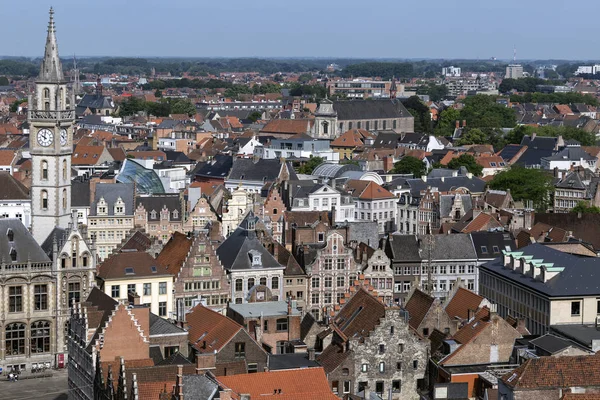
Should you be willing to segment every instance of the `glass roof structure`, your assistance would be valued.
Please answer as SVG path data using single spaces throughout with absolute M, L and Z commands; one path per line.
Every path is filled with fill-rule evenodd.
M 164 187 L 159 177 L 154 170 L 146 168 L 131 159 L 125 159 L 117 177 L 117 182 L 126 183 L 135 183 L 137 193 L 144 194 L 165 193 Z
M 346 165 L 339 164 L 327 163 L 323 163 L 315 168 L 311 175 L 328 178 L 336 178 L 340 176 L 347 171 L 360 171 L 360 167 L 356 165 L 352 164 L 344 164 Z

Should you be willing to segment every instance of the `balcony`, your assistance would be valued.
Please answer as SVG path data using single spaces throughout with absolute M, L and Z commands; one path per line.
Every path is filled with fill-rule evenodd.
M 48 121 L 49 120 L 71 120 L 71 121 L 75 119 L 75 110 L 50 111 L 38 110 L 28 110 L 28 120 Z

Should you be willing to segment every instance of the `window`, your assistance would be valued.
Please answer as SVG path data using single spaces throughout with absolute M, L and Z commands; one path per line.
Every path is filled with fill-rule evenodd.
M 81 284 L 78 282 L 70 282 L 68 285 L 68 295 L 69 307 L 73 302 L 78 303 L 80 302 L 80 290 Z
M 263 330 L 264 332 L 268 332 L 268 320 L 264 320 L 263 326 Z
M 397 362 L 396 365 L 396 369 L 400 371 L 402 370 L 402 364 L 401 362 Z
M 167 294 L 167 282 L 159 282 L 159 295 L 162 295 Z
M 345 394 L 350 393 L 351 381 L 344 381 L 343 384 L 343 393 Z
M 31 353 L 46 353 L 50 351 L 50 323 L 47 321 L 38 321 L 31 324 Z
M 65 158 L 62 163 L 62 170 L 63 180 L 68 180 L 68 174 L 67 161 Z
M 465 274 L 465 267 L 464 265 L 460 265 L 459 268 L 459 274 Z
M 332 293 L 325 293 L 324 296 L 324 303 L 327 304 L 331 304 L 332 302 Z
M 413 360 L 413 369 L 418 369 L 418 360 Z
M 256 363 L 248 363 L 247 368 L 247 372 L 250 373 L 257 373 L 258 371 L 258 364 Z
M 324 287 L 327 288 L 331 288 L 332 286 L 332 277 L 325 277 L 324 280 Z
M 572 301 L 571 304 L 571 315 L 574 316 L 579 316 L 580 314 L 581 309 L 581 305 L 580 301 Z
M 384 382 L 382 381 L 376 381 L 375 388 L 376 393 L 380 395 L 380 396 L 383 395 L 384 391 Z M 384 121 L 384 130 L 385 128 L 385 122 L 387 121 Z
M 481 250 L 482 254 L 488 254 L 487 246 L 481 246 Z
M 427 328 L 423 328 L 423 336 L 427 337 L 429 334 L 429 329 Z
M 276 327 L 277 331 L 287 331 L 288 329 L 288 320 L 285 318 L 281 318 L 276 320 Z
M 35 311 L 46 310 L 48 309 L 48 298 L 47 285 L 43 284 L 44 285 L 34 285 L 34 307 Z
M 47 161 L 43 160 L 41 163 L 41 173 L 43 181 L 48 179 L 48 165 Z
M 333 261 L 331 258 L 326 258 L 324 261 L 324 270 L 330 270 L 332 269 L 332 265 Z
M 342 276 L 336 278 L 336 286 L 339 287 L 344 287 L 345 285 L 345 278 Z
M 237 358 L 241 358 L 245 357 L 245 343 L 243 342 L 236 342 L 235 345 L 235 357 Z
M 338 394 L 338 390 L 339 382 L 337 381 L 332 381 L 331 386 L 332 392 L 337 395 Z
M 46 190 L 42 190 L 41 193 L 41 203 L 43 211 L 48 209 L 48 193 Z
M 313 277 L 311 280 L 311 284 L 312 288 L 319 288 L 320 286 L 320 278 L 318 277 Z
M 271 288 L 274 289 L 279 289 L 279 281 L 278 277 L 273 277 L 271 281 Z
M 248 290 L 249 290 L 255 285 L 255 281 L 254 278 L 249 278 L 247 282 Z
M 243 289 L 243 280 L 241 279 L 236 279 L 235 284 L 235 291 L 242 291 Z
M 469 279 L 467 282 L 467 289 L 472 291 L 475 290 L 474 280 L 473 279 Z
M 312 293 L 311 296 L 311 303 L 314 305 L 318 305 L 318 304 L 320 301 L 320 297 L 318 293 Z
M 385 371 L 385 362 L 380 362 L 379 365 L 379 371 L 380 373 L 384 373 Z
M 159 302 L 159 316 L 161 317 L 165 317 L 167 314 L 167 302 Z
M 151 283 L 144 283 L 143 286 L 143 295 L 147 296 L 150 295 L 151 295 Z
M 404 349 L 404 344 L 402 343 L 401 342 L 398 346 L 398 351 L 399 353 L 403 353 Z
M 343 270 L 345 266 L 345 260 L 342 258 L 338 258 L 336 262 L 337 264 L 337 269 L 339 270 Z
M 5 339 L 6 337 L 5 347 L 8 355 L 20 355 L 25 354 L 25 324 L 21 323 L 12 323 L 14 324 L 7 325 L 5 329 Z
M 379 347 L 379 354 L 384 354 L 385 352 L 385 346 L 384 344 L 380 344 Z
M 22 312 L 23 310 L 22 286 L 10 286 L 9 289 L 9 312 Z
M 111 296 L 114 298 L 119 298 L 120 296 L 120 286 L 118 285 L 112 285 L 111 288 Z
M 361 368 L 361 372 L 368 372 L 369 366 L 368 364 L 362 364 Z
M 392 383 L 392 391 L 395 393 L 400 393 L 401 391 L 401 381 L 399 380 L 393 380 Z
M 128 294 L 132 293 L 136 293 L 136 284 L 127 284 L 127 292 Z

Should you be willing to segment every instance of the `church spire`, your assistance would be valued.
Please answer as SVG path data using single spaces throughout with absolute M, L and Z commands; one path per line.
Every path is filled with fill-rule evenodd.
M 44 57 L 42 61 L 40 73 L 38 77 L 38 81 L 43 82 L 64 82 L 64 76 L 60 59 L 59 59 L 54 20 L 54 12 L 53 8 L 50 8 L 49 13 L 49 20 L 47 37 Z

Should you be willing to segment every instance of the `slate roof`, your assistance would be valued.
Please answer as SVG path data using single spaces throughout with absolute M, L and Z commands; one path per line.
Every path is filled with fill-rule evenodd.
M 320 365 L 314 360 L 309 360 L 307 353 L 293 353 L 289 354 L 281 354 L 277 355 L 273 354 L 269 356 L 269 370 L 279 370 L 299 368 L 306 368 L 317 367 Z
M 250 211 L 237 229 L 217 248 L 216 253 L 224 268 L 228 270 L 261 269 L 265 268 L 270 269 L 282 269 L 284 268 L 266 249 L 258 239 L 254 230 L 247 230 L 249 221 L 254 221 L 255 225 L 258 218 Z M 253 267 L 249 255 L 251 250 L 259 253 L 261 257 L 261 264 Z
M 125 215 L 134 215 L 134 183 L 98 183 L 95 188 L 95 198 L 91 205 L 90 214 L 92 216 L 97 216 L 97 202 L 103 197 L 107 204 L 107 214 L 110 216 L 114 216 L 114 205 L 120 196 L 120 199 L 124 202 L 125 210 Z
M 453 194 L 451 195 L 441 195 L 440 198 L 439 211 L 441 216 L 449 217 L 452 210 L 452 207 L 454 203 L 456 196 L 460 196 L 465 212 L 470 210 L 473 208 L 472 203 L 472 199 L 470 195 L 466 194 Z
M 147 216 L 149 221 L 160 221 L 160 211 L 166 206 L 170 213 L 169 217 L 171 221 L 182 221 L 183 214 L 182 207 L 182 203 L 178 194 L 170 194 L 165 193 L 161 194 L 154 194 L 150 196 L 136 196 L 136 210 L 142 204 L 148 214 Z M 156 216 L 152 219 L 151 212 L 156 210 Z M 178 211 L 177 217 L 173 216 L 173 209 Z
M 98 267 L 98 271 L 97 276 L 103 280 L 120 279 L 126 278 L 135 279 L 141 277 L 164 276 L 171 276 L 172 274 L 159 264 L 156 261 L 152 256 L 145 252 L 131 251 L 127 251 L 109 255 Z
M 20 220 L 15 218 L 0 218 L 0 259 L 10 265 L 11 261 L 10 254 L 13 248 L 16 252 L 16 263 L 26 263 L 30 261 L 34 263 L 41 262 L 50 262 L 50 260 L 43 250 Z M 14 235 L 12 241 L 9 240 L 8 233 L 10 229 Z
M 186 324 L 188 332 L 188 339 L 191 346 L 201 353 L 210 353 L 220 351 L 243 327 L 231 319 L 204 306 L 199 304 L 190 311 L 186 316 Z
M 441 192 L 447 192 L 462 187 L 464 187 L 472 193 L 484 193 L 487 183 L 479 177 L 458 176 L 454 177 L 436 178 L 427 178 L 426 182 L 419 178 L 410 179 L 402 178 L 398 178 L 383 186 L 391 191 L 398 186 L 402 186 L 402 189 L 408 187 L 412 196 L 420 197 L 421 191 L 425 191 L 428 187 L 436 187 Z
M 544 160 L 551 161 L 558 161 L 571 160 L 580 161 L 578 160 L 592 161 L 597 160 L 597 157 L 592 156 L 586 152 L 580 147 L 567 147 L 557 153 L 550 156 L 543 157 Z
M 150 312 L 149 315 L 149 325 L 150 327 L 149 332 L 149 336 L 172 335 L 178 334 L 187 336 L 187 332 L 166 320 Z
M 350 242 L 364 243 L 374 247 L 378 246 L 379 240 L 379 236 L 378 225 L 376 221 L 356 221 L 339 224 L 338 226 L 348 226 L 347 237 L 347 241 Z
M 183 375 L 183 397 L 186 399 L 205 399 L 212 400 L 218 394 L 219 388 L 218 384 L 211 379 L 207 375 L 201 374 L 203 375 Z
M 152 245 L 152 241 L 149 236 L 142 232 L 137 229 L 127 240 L 120 248 L 121 251 L 126 250 L 130 250 L 145 251 L 149 249 Z
M 50 233 L 46 239 L 42 242 L 41 247 L 45 254 L 52 260 L 54 259 L 54 241 L 56 240 L 57 245 L 59 249 L 63 246 L 65 241 L 67 238 L 67 232 L 64 228 L 56 226 Z
M 516 389 L 541 389 L 546 388 L 550 389 L 576 387 L 583 387 L 596 386 L 600 385 L 600 357 L 597 355 L 588 355 L 584 356 L 548 357 L 542 357 L 528 360 L 515 370 L 504 375 L 501 379 L 506 386 Z
M 213 159 L 206 163 L 200 168 L 196 172 L 196 176 L 207 177 L 219 179 L 225 179 L 229 173 L 233 165 L 233 159 L 230 155 L 216 154 Z
M 506 250 L 510 251 L 516 249 L 516 244 L 511 234 L 504 232 L 472 232 L 471 237 L 478 259 L 491 259 L 502 256 L 501 251 Z
M 503 258 L 499 258 L 482 265 L 478 268 L 494 275 L 499 275 L 511 281 L 547 296 L 557 297 L 568 296 L 587 296 L 600 294 L 600 282 L 590 278 L 596 275 L 600 265 L 600 258 L 581 257 L 562 252 L 538 243 L 535 243 L 517 250 L 525 255 L 529 255 L 536 259 L 540 259 L 547 263 L 553 263 L 555 267 L 561 267 L 565 269 L 545 283 L 539 280 L 532 279 L 531 276 L 526 276 L 519 272 L 504 267 Z
M 0 190 L 0 200 L 30 200 L 29 189 L 16 179 L 8 172 L 1 171 L 0 174 L 0 186 L 3 190 Z
M 80 109 L 82 113 L 86 108 L 90 108 L 92 110 L 96 109 L 109 108 L 113 108 L 114 106 L 111 96 L 102 96 L 95 93 L 91 94 L 85 94 L 77 105 L 79 115 Z
M 281 170 L 281 163 L 279 159 L 259 159 L 257 162 L 252 159 L 235 158 L 227 179 L 231 181 L 263 181 L 261 182 L 273 181 L 277 179 Z
M 375 100 L 357 100 L 333 101 L 333 107 L 338 117 L 338 121 L 353 120 L 391 119 L 402 118 L 411 118 L 412 116 L 400 101 L 395 99 L 379 99 Z
M 542 150 L 548 150 L 552 151 L 555 149 L 558 139 L 555 137 L 550 137 L 538 136 L 532 137 L 526 134 L 522 139 L 520 146 L 527 146 L 530 148 Z
M 551 334 L 546 334 L 530 341 L 530 344 L 552 355 L 567 348 L 573 346 L 568 341 L 558 337 Z
M 86 207 L 90 207 L 90 180 L 73 180 L 71 186 L 71 208 Z
M 469 234 L 462 234 L 459 233 L 455 234 L 438 234 L 434 235 L 434 241 L 432 255 L 433 260 L 453 260 L 476 259 L 477 257 Z
M 416 288 L 408 300 L 404 308 L 409 314 L 409 324 L 413 329 L 417 330 L 433 304 L 435 299 L 427 294 Z
M 420 262 L 422 259 L 419 249 L 419 238 L 415 235 L 402 235 L 394 234 L 389 236 L 387 243 L 388 248 L 391 253 L 390 255 L 394 262 L 401 261 L 411 261 Z

